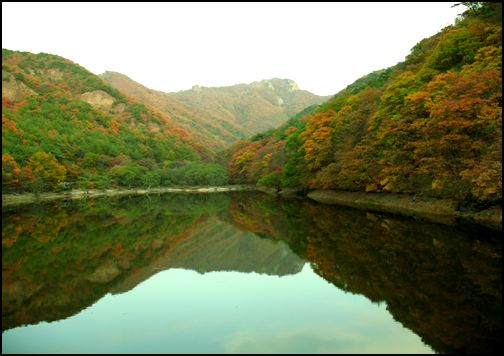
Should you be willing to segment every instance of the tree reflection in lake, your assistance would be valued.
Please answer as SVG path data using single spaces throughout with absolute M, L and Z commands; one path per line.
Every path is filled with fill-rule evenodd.
M 191 269 L 199 272 L 224 271 L 254 272 L 280 276 L 299 273 L 307 260 L 318 275 L 344 291 L 363 295 L 375 302 L 383 301 L 394 318 L 419 336 L 437 352 L 481 352 L 496 351 L 501 345 L 502 322 L 501 273 L 501 243 L 498 235 L 487 230 L 470 228 L 460 229 L 387 215 L 313 203 L 309 201 L 281 200 L 263 194 L 235 193 L 207 195 L 169 195 L 115 199 L 102 198 L 85 202 L 59 202 L 4 212 L 2 216 L 2 329 L 6 330 L 27 324 L 64 319 L 91 305 L 108 293 L 124 293 L 163 269 L 178 268 Z
M 237 226 L 278 238 L 289 236 L 289 243 L 299 255 L 311 263 L 316 273 L 342 290 L 364 295 L 374 302 L 384 301 L 394 318 L 416 333 L 437 352 L 488 352 L 500 349 L 502 329 L 502 279 L 501 240 L 499 235 L 486 229 L 465 228 L 461 229 L 383 214 L 372 213 L 312 203 L 305 201 L 301 203 L 285 202 L 279 204 L 280 209 L 271 209 L 276 203 L 272 199 L 234 201 L 231 211 Z M 292 240 L 293 235 L 299 237 L 296 242 Z

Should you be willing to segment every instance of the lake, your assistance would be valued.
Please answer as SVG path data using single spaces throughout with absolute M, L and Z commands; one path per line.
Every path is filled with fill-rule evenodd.
M 97 198 L 84 201 L 64 201 L 13 208 L 2 213 L 2 353 L 455 353 L 496 351 L 502 347 L 502 244 L 500 234 L 481 227 L 469 226 L 452 227 L 391 215 L 320 204 L 306 200 L 285 200 L 259 193 L 220 193 L 216 194 L 171 194 L 117 198 Z

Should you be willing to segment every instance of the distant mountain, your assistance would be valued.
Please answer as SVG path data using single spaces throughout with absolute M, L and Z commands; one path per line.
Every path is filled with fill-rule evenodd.
M 166 114 L 184 128 L 190 128 L 202 142 L 211 147 L 227 147 L 238 139 L 247 137 L 283 123 L 291 116 L 311 105 L 321 103 L 330 98 L 318 96 L 304 90 L 300 90 L 294 81 L 286 79 L 275 79 L 259 81 L 249 84 L 241 84 L 225 87 L 205 87 L 195 86 L 190 90 L 173 93 L 166 93 L 150 89 L 119 73 L 108 71 L 99 76 L 104 80 L 117 89 L 143 103 Z
M 246 137 L 242 127 L 237 123 L 216 117 L 195 107 L 183 103 L 175 98 L 170 94 L 150 89 L 136 82 L 123 74 L 115 72 L 107 71 L 99 76 L 105 81 L 120 91 L 140 102 L 163 113 L 187 131 L 192 133 L 198 141 L 213 150 L 218 150 L 223 148 L 234 142 L 238 138 Z
M 239 123 L 243 128 L 247 136 L 255 134 L 270 128 L 276 127 L 285 122 L 290 117 L 307 107 L 316 104 L 320 104 L 330 98 L 316 95 L 304 90 L 300 90 L 294 80 L 273 78 L 269 80 L 264 80 L 247 84 L 241 84 L 225 87 L 205 87 L 195 86 L 190 90 L 170 94 L 181 102 L 211 113 L 215 116 Z

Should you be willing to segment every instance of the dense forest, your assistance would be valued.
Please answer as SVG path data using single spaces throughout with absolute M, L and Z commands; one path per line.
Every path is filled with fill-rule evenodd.
M 238 139 L 285 121 L 291 114 L 304 106 L 322 102 L 327 99 L 299 89 L 293 81 L 277 79 L 220 88 L 200 88 L 172 94 L 153 91 L 118 73 L 109 72 L 96 76 L 80 66 L 61 57 L 44 53 L 34 54 L 4 49 L 2 55 L 2 187 L 5 192 L 62 190 L 76 188 L 152 187 L 178 185 L 223 185 L 229 182 L 226 164 L 215 164 L 215 158 L 220 152 Z
M 406 193 L 435 198 L 452 198 L 467 205 L 485 207 L 502 201 L 502 46 L 501 3 L 472 3 L 454 25 L 445 28 L 437 34 L 416 44 L 404 61 L 392 67 L 371 73 L 357 80 L 325 103 L 293 118 L 278 129 L 257 135 L 250 140 L 238 142 L 229 153 L 231 157 L 229 167 L 231 180 L 236 183 L 251 183 L 278 188 L 315 189 L 332 189 L 352 191 Z
M 182 184 L 222 184 L 228 180 L 225 167 L 210 163 L 215 152 L 197 142 L 191 132 L 180 127 L 176 122 L 166 115 L 148 108 L 143 104 L 126 96 L 77 64 L 60 57 L 43 53 L 34 54 L 3 49 L 2 58 L 2 191 L 35 191 L 58 190 L 73 188 L 101 188 Z
M 350 191 L 405 193 L 430 198 L 452 198 L 466 206 L 484 208 L 500 203 L 502 198 L 502 32 L 500 3 L 463 3 L 468 7 L 454 24 L 415 45 L 404 61 L 392 67 L 373 72 L 357 80 L 326 102 L 317 106 L 323 98 L 298 89 L 293 81 L 276 79 L 222 88 L 194 88 L 189 91 L 170 94 L 152 91 L 116 73 L 109 72 L 99 77 L 70 61 L 54 55 L 2 50 L 2 188 L 4 192 L 60 190 L 78 188 L 150 187 L 176 185 L 219 185 L 231 183 L 246 183 L 270 187 L 302 190 L 331 189 Z M 224 150 L 232 141 L 253 132 L 252 124 L 260 128 L 283 121 L 283 125 L 258 134 L 247 140 L 240 140 Z M 214 134 L 219 127 L 226 128 L 221 135 Z

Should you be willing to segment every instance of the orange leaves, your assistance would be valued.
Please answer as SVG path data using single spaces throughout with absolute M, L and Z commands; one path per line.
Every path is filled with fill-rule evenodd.
M 259 146 L 259 142 L 247 143 L 244 142 L 245 146 L 233 153 L 229 163 L 229 170 L 231 178 L 236 180 L 238 182 L 243 182 L 246 178 L 247 174 L 250 170 L 250 164 Z
M 122 255 L 124 250 L 124 249 L 121 243 L 116 243 L 113 248 L 113 252 L 114 256 L 118 257 Z
M 417 91 L 407 95 L 406 98 L 407 101 L 411 101 L 412 103 L 425 102 L 432 102 L 431 97 L 431 93 L 424 91 Z
M 313 133 L 315 134 L 314 139 L 308 139 L 304 142 L 303 147 L 305 151 L 305 155 L 304 158 L 307 163 L 307 167 L 311 170 L 319 169 L 331 154 L 331 129 L 327 128 L 322 128 Z
M 430 93 L 438 93 L 445 94 L 448 89 L 453 81 L 457 78 L 457 74 L 453 71 L 448 71 L 439 74 L 433 77 L 426 86 L 426 90 Z
M 270 163 L 272 158 L 272 153 L 267 153 L 269 154 L 264 155 L 262 161 L 262 167 L 265 168 L 269 168 Z
M 187 137 L 189 136 L 188 132 L 183 129 L 179 127 L 174 127 L 172 130 L 172 135 L 173 133 L 179 137 Z
M 320 127 L 320 128 L 314 131 L 313 134 L 314 140 L 318 142 L 322 142 L 326 140 L 330 136 L 332 132 L 332 128 L 328 127 Z
M 256 143 L 254 143 L 238 151 L 233 154 L 233 160 L 237 165 L 241 165 L 243 164 L 252 158 L 259 145 Z
M 293 126 L 291 126 L 285 130 L 284 133 L 285 135 L 289 135 L 294 132 L 298 130 L 298 128 Z
M 410 94 L 405 97 L 405 101 L 407 105 L 406 114 L 413 115 L 418 118 L 424 118 L 429 116 L 432 105 L 432 101 L 431 94 L 425 91 L 417 91 Z
M 444 135 L 438 142 L 442 145 L 459 145 L 462 143 L 466 143 L 464 142 L 470 143 L 470 137 L 467 135 L 454 133 L 449 133 L 451 134 Z
M 15 160 L 10 154 L 6 154 L 2 153 L 2 178 L 7 184 L 11 184 L 15 185 L 19 184 L 19 178 L 21 170 Z
M 233 182 L 238 183 L 257 183 L 261 178 L 264 183 L 265 177 L 273 178 L 272 173 L 279 180 L 278 176 L 282 170 L 287 158 L 285 151 L 285 141 L 280 139 L 277 134 L 273 134 L 262 139 L 263 140 L 248 142 L 242 141 L 234 145 L 234 151 L 228 165 L 230 176 Z
M 2 95 L 2 108 L 12 108 L 12 104 L 7 98 L 5 95 Z
M 25 99 L 19 102 L 14 104 L 12 108 L 14 111 L 18 111 L 21 107 L 28 104 L 28 101 Z
M 301 137 L 303 141 L 303 148 L 305 152 L 304 159 L 309 170 L 315 170 L 321 167 L 328 159 L 331 155 L 332 144 L 331 141 L 333 129 L 331 126 L 334 120 L 333 111 L 329 111 L 326 113 L 318 114 L 310 118 Z
M 70 90 L 70 86 L 69 86 L 68 82 L 64 81 L 60 81 L 57 85 L 57 87 L 58 87 L 66 91 L 69 91 Z
M 23 167 L 22 171 L 22 175 L 25 179 L 30 180 L 34 180 L 35 178 L 33 174 L 33 171 L 31 167 L 27 165 L 28 166 Z
M 17 131 L 15 123 L 5 117 L 2 116 L 2 129 L 8 129 L 6 130 Z
M 502 162 L 494 161 L 492 162 L 483 162 L 461 172 L 460 175 L 463 179 L 471 183 L 472 187 L 472 193 L 479 201 L 487 201 L 493 199 L 502 199 Z
M 113 134 L 117 136 L 117 135 L 119 131 L 119 125 L 116 119 L 114 118 L 113 117 L 110 121 L 110 128 Z
M 24 134 L 24 132 L 22 129 L 18 129 L 16 126 L 15 122 L 14 122 L 3 116 L 2 117 L 2 130 L 9 130 L 16 134 L 19 138 L 23 138 Z
M 339 99 L 339 109 L 336 113 L 322 112 L 307 120 L 305 129 L 301 134 L 306 165 L 311 170 L 317 172 L 316 179 L 311 181 L 312 187 L 334 188 L 369 191 L 400 191 L 410 192 L 420 188 L 424 192 L 443 192 L 448 191 L 458 197 L 465 197 L 469 192 L 479 200 L 494 199 L 500 195 L 501 177 L 489 162 L 497 162 L 495 157 L 501 157 L 501 153 L 492 154 L 492 160 L 483 154 L 501 149 L 502 115 L 501 67 L 486 65 L 480 67 L 467 65 L 461 69 L 455 69 L 422 77 L 421 66 L 412 66 L 394 76 L 383 94 L 378 93 L 380 102 L 379 108 L 372 106 L 374 95 L 364 101 L 363 96 L 367 89 L 348 97 Z M 476 60 L 500 62 L 489 57 L 498 54 L 493 47 L 479 50 Z M 487 165 L 488 167 L 480 172 L 469 167 Z M 366 118 L 367 125 L 356 125 L 362 117 Z M 471 184 L 473 188 L 461 183 L 461 179 Z M 361 130 L 362 136 L 356 135 Z

